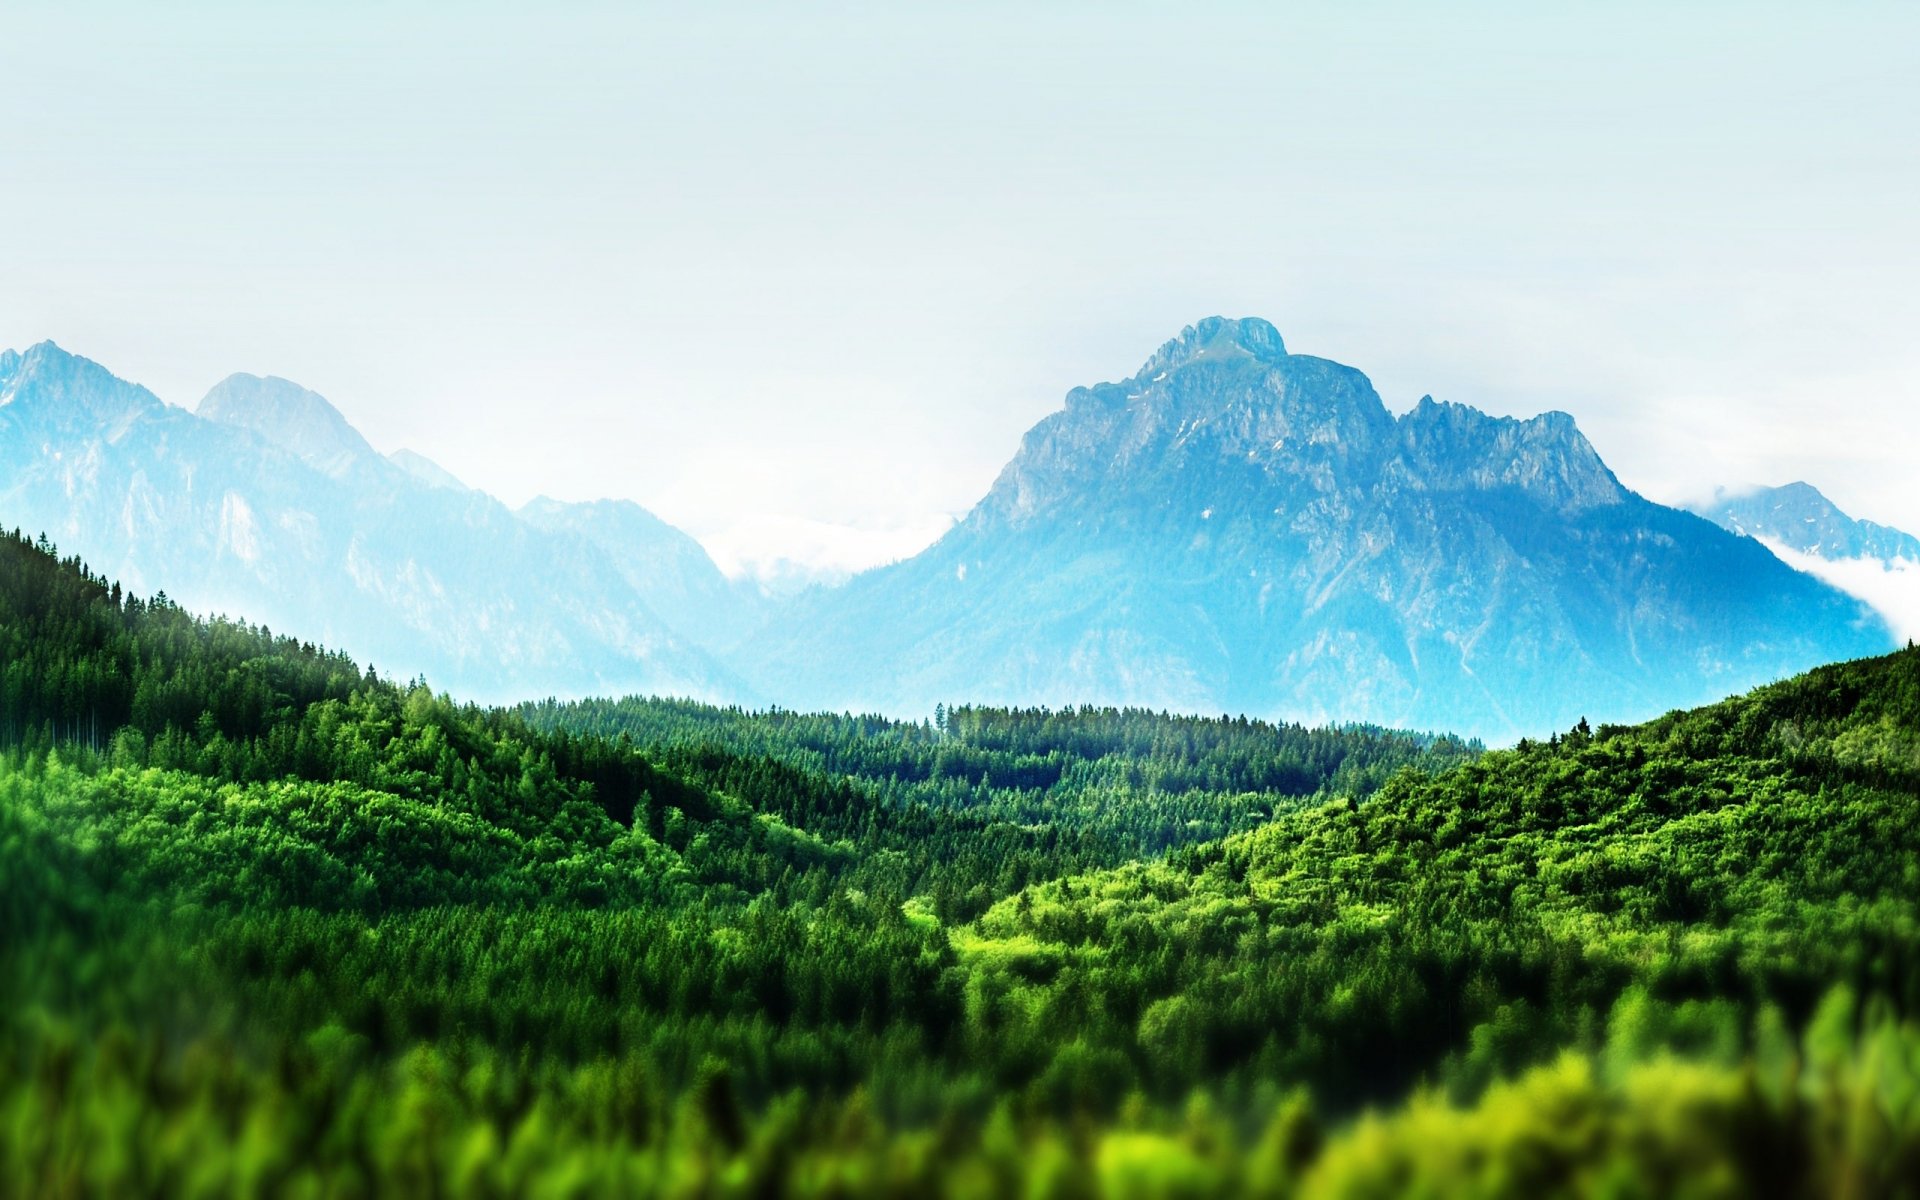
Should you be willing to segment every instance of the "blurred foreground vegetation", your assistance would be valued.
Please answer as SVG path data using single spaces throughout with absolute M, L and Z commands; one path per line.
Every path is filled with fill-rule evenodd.
M 1703 710 L 1486 753 L 1445 739 L 1119 712 L 943 711 L 928 725 L 631 701 L 479 711 L 285 637 L 136 599 L 18 536 L 0 542 L 0 1195 L 1502 1195 L 1920 1195 L 1920 651 L 1830 667 Z

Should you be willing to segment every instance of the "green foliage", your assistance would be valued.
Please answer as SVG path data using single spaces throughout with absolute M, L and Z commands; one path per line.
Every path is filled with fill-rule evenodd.
M 1108 711 L 940 710 L 930 726 L 631 700 L 491 712 L 377 678 L 342 657 L 255 629 L 133 599 L 17 535 L 0 549 L 0 1194 L 462 1194 L 1429 1195 L 1914 1195 L 1920 1148 L 1920 650 L 1826 668 L 1708 708 L 1489 753 L 1441 739 Z
M 1110 865 L 1251 829 L 1319 797 L 1367 795 L 1404 767 L 1434 772 L 1470 759 L 1483 750 L 1477 743 L 1366 727 L 1315 728 L 1234 718 L 1204 718 L 1111 708 L 1013 710 L 940 705 L 932 724 L 893 721 L 882 717 L 799 713 L 777 709 L 756 713 L 681 700 L 631 698 L 522 705 L 518 712 L 535 728 L 626 738 L 693 778 L 708 779 L 710 757 L 767 759 L 840 779 L 893 806 L 916 805 L 967 812 L 1013 823 L 1097 833 L 1095 845 Z

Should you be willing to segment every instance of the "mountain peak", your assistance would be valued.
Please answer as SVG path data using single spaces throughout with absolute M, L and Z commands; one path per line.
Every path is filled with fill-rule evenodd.
M 1696 506 L 1693 511 L 1735 533 L 1761 538 L 1793 551 L 1828 559 L 1864 558 L 1920 562 L 1920 538 L 1890 527 L 1850 517 L 1811 483 L 1797 481 L 1780 486 L 1720 492 L 1711 503 Z
M 202 419 L 249 430 L 300 457 L 308 464 L 336 478 L 345 475 L 355 464 L 379 456 L 335 407 L 322 396 L 291 381 L 277 377 L 235 373 L 209 391 L 195 411 Z
M 9 350 L 0 355 L 0 409 L 20 403 L 20 410 L 34 413 L 33 419 L 114 441 L 122 435 L 131 421 L 163 409 L 165 405 L 143 387 L 120 379 L 98 363 L 65 350 L 51 340 L 43 340 L 22 353 Z
M 10 350 L 5 353 L 16 363 L 23 365 L 39 362 L 57 362 L 90 363 L 90 361 L 65 349 L 52 339 L 44 339 L 27 347 L 25 351 L 17 352 Z
M 1282 337 L 1276 328 L 1266 320 L 1255 317 L 1235 319 L 1213 315 L 1185 328 L 1178 336 L 1165 343 L 1141 368 L 1138 378 L 1149 379 L 1161 372 L 1173 370 L 1201 359 L 1248 358 L 1269 362 L 1285 358 L 1287 353 Z
M 1427 489 L 1448 491 L 1465 485 L 1477 488 L 1517 488 L 1566 512 L 1620 503 L 1628 494 L 1568 413 L 1552 410 L 1527 419 L 1492 416 L 1470 406 L 1423 396 L 1416 407 L 1398 420 L 1408 465 Z
M 0 378 L 18 376 L 23 377 L 32 372 L 47 375 L 71 376 L 95 373 L 108 376 L 106 369 L 93 361 L 67 351 L 49 338 L 29 346 L 23 353 L 9 349 L 0 353 Z
M 1802 500 L 1838 508 L 1816 487 L 1805 481 L 1796 480 L 1771 489 L 1762 489 L 1770 492 L 1775 500 Z

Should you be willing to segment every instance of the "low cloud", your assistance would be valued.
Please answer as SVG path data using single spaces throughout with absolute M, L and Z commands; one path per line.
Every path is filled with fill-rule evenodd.
M 1760 538 L 1761 543 L 1788 565 L 1822 580 L 1868 604 L 1883 615 L 1899 640 L 1920 640 L 1920 562 L 1902 558 L 1887 560 L 1866 557 L 1838 559 L 1829 559 L 1795 550 L 1771 539 Z
M 933 543 L 953 525 L 953 518 L 945 513 L 897 526 L 878 528 L 841 524 L 793 515 L 754 514 L 700 539 L 723 573 L 734 579 L 751 579 L 771 591 L 794 591 L 814 583 L 837 584 L 864 570 L 910 557 Z

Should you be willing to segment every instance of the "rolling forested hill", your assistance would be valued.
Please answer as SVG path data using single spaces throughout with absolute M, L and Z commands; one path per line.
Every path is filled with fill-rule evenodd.
M 1032 825 L 1097 830 L 1132 859 L 1250 829 L 1320 796 L 1369 794 L 1404 767 L 1436 771 L 1481 753 L 1480 743 L 1366 727 L 1314 728 L 1236 718 L 1199 718 L 1131 709 L 1005 709 L 938 705 L 933 724 L 892 721 L 882 717 L 744 710 L 669 699 L 629 697 L 618 700 L 526 703 L 517 711 L 535 728 L 627 739 L 689 777 L 726 782 L 714 769 L 747 757 L 774 760 L 848 782 L 893 807 L 922 805 Z
M 0 1193 L 64 1194 L 1363 1194 L 1914 1194 L 1920 1143 L 1920 650 L 1841 664 L 1639 727 L 1592 726 L 1494 753 L 1442 739 L 1116 713 L 956 709 L 934 726 L 629 702 L 489 711 L 378 677 L 333 651 L 131 596 L 17 535 L 0 546 Z

